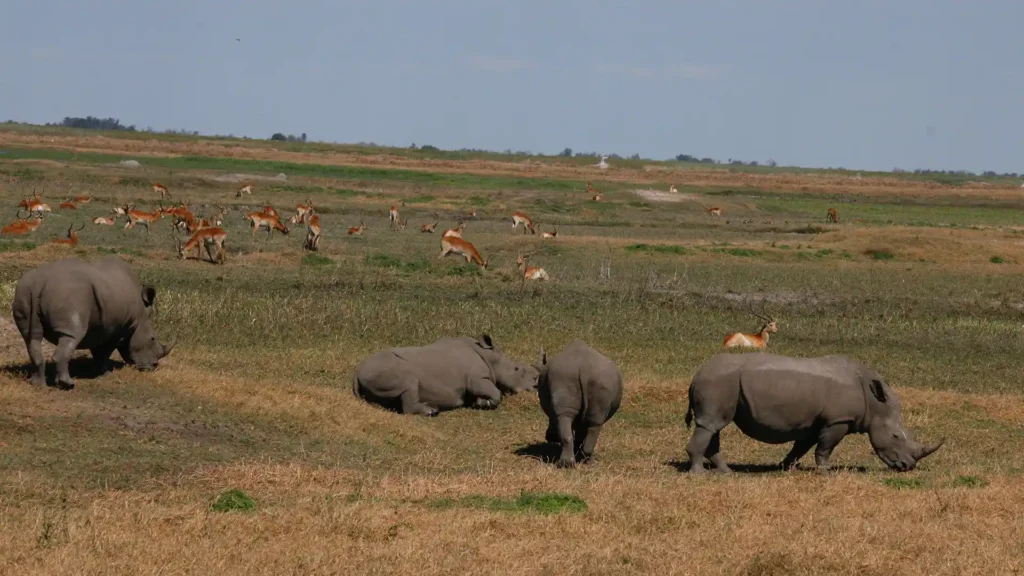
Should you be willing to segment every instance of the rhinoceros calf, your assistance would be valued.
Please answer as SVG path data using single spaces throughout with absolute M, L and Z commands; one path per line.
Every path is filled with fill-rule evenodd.
M 593 456 L 602 427 L 616 412 L 621 402 L 623 385 L 621 374 L 612 361 L 579 339 L 571 343 L 560 353 L 548 359 L 542 350 L 540 362 L 541 369 L 538 385 L 538 393 L 541 406 L 549 420 L 545 437 L 547 441 L 561 443 L 561 452 L 558 467 L 571 467 L 575 465 L 577 455 L 580 461 L 586 461 Z
M 694 376 L 689 389 L 689 406 L 686 416 L 687 428 L 695 421 L 697 427 L 687 446 L 691 472 L 703 472 L 705 456 L 719 472 L 730 471 L 720 451 L 719 432 L 732 421 L 746 435 L 759 441 L 773 444 L 794 443 L 781 465 L 788 470 L 814 446 L 817 467 L 826 469 L 832 451 L 848 433 L 867 434 L 875 453 L 891 470 L 904 471 L 913 469 L 920 460 L 937 450 L 944 442 L 928 447 L 922 446 L 903 425 L 899 399 L 876 371 L 864 364 L 845 356 L 836 355 L 813 358 L 794 358 L 765 353 L 743 354 L 722 353 L 715 356 Z
M 435 416 L 440 412 L 465 406 L 484 409 L 497 408 L 503 395 L 536 388 L 538 371 L 535 367 L 515 362 L 507 358 L 488 334 L 476 339 L 466 337 L 441 339 L 427 346 L 385 349 L 367 358 L 357 367 L 353 380 L 353 393 L 375 404 L 407 414 Z
M 53 358 L 57 368 L 57 386 L 68 388 L 75 386 L 68 372 L 69 360 L 76 349 L 89 349 L 99 369 L 105 369 L 112 352 L 117 349 L 124 361 L 142 370 L 155 369 L 159 360 L 169 354 L 175 343 L 165 346 L 158 342 L 151 318 L 156 291 L 152 286 L 142 287 L 136 275 L 124 261 L 116 257 L 107 257 L 93 264 L 77 258 L 70 258 L 42 265 L 22 275 L 16 286 L 12 309 L 14 321 L 25 341 L 33 368 L 31 383 L 38 385 L 45 384 L 45 361 L 41 344 L 43 338 L 57 346 Z

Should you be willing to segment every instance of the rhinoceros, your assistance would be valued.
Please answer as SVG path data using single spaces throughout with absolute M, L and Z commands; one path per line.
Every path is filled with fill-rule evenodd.
M 503 395 L 535 389 L 538 373 L 537 367 L 515 362 L 506 357 L 489 335 L 483 334 L 477 339 L 466 337 L 441 339 L 425 346 L 385 349 L 367 358 L 357 367 L 353 379 L 353 394 L 370 402 L 406 414 L 436 416 L 439 412 L 466 406 L 482 409 L 498 408 Z
M 539 362 L 541 369 L 537 389 L 541 406 L 549 420 L 545 438 L 548 442 L 561 443 L 561 454 L 557 463 L 559 467 L 571 467 L 575 465 L 577 455 L 580 461 L 587 461 L 593 456 L 602 427 L 617 411 L 621 402 L 623 386 L 621 374 L 612 361 L 579 339 L 570 343 L 563 351 L 549 359 L 542 349 Z
M 897 471 L 910 471 L 922 459 L 936 451 L 945 441 L 926 448 L 903 425 L 899 399 L 877 371 L 847 356 L 835 355 L 812 358 L 796 358 L 764 353 L 742 354 L 719 353 L 697 372 L 689 387 L 689 405 L 685 419 L 688 429 L 694 421 L 696 428 L 687 446 L 691 472 L 703 472 L 705 456 L 721 473 L 730 471 L 720 451 L 719 432 L 732 421 L 746 435 L 759 441 L 774 444 L 793 442 L 792 448 L 780 466 L 789 470 L 816 444 L 815 459 L 819 469 L 827 468 L 831 452 L 848 433 L 867 434 L 877 456 L 890 468 Z
M 16 285 L 12 309 L 14 321 L 25 341 L 33 369 L 30 381 L 37 386 L 45 383 L 45 361 L 41 343 L 43 338 L 57 346 L 52 360 L 57 364 L 56 385 L 66 388 L 75 387 L 67 368 L 74 350 L 89 349 L 98 368 L 104 370 L 113 351 L 117 350 L 124 361 L 142 370 L 153 370 L 160 360 L 172 351 L 174 342 L 166 346 L 158 342 L 151 318 L 156 292 L 153 286 L 141 286 L 136 275 L 124 260 L 111 256 L 91 264 L 77 258 L 70 258 L 42 265 L 23 274 Z

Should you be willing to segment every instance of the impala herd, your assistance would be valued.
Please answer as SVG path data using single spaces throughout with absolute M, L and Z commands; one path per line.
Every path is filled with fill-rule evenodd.
M 149 232 L 151 225 L 166 217 L 174 217 L 171 229 L 178 256 L 182 259 L 201 258 L 200 249 L 205 250 L 210 262 L 225 263 L 227 232 L 221 227 L 228 209 L 217 204 L 217 211 L 201 217 L 190 211 L 188 200 L 165 208 L 161 201 L 172 198 L 166 186 L 155 182 L 151 187 L 161 200 L 157 208 L 150 211 L 137 210 L 132 202 L 113 207 L 110 216 L 98 216 L 91 221 L 95 225 L 114 226 L 122 216 L 125 221 L 124 228 L 131 229 L 140 224 Z M 41 226 L 44 215 L 54 213 L 34 190 L 33 195 L 19 202 L 15 221 L 3 226 L 0 235 L 5 236 L 25 235 L 36 231 Z M 460 217 L 455 228 L 445 229 L 440 238 L 441 251 L 438 258 L 454 255 L 464 258 L 467 264 L 475 264 L 487 270 L 488 262 L 474 245 L 463 237 L 467 223 Z M 764 309 L 759 314 L 751 308 L 749 312 L 764 322 L 757 333 L 734 332 L 727 334 L 722 344 L 726 348 L 740 347 L 766 349 L 770 335 L 778 331 L 777 320 Z M 301 248 L 313 252 L 318 252 L 322 230 L 320 219 L 312 200 L 296 203 L 295 214 L 286 221 L 293 225 L 306 225 L 307 233 Z M 268 238 L 276 231 L 287 236 L 291 231 L 282 221 L 279 213 L 269 204 L 260 209 L 251 211 L 242 206 L 242 213 L 254 236 L 258 230 L 265 230 Z M 550 275 L 541 267 L 528 265 L 532 253 L 519 252 L 516 261 L 519 279 L 524 283 L 528 280 L 550 280 Z M 511 217 L 513 231 L 522 226 L 524 234 L 536 235 L 538 231 L 532 218 L 523 211 L 514 211 Z M 402 219 L 398 209 L 406 204 L 402 201 L 388 209 L 389 230 L 401 232 L 407 227 L 408 219 Z M 79 243 L 78 233 L 84 229 L 85 223 L 78 227 L 72 222 L 63 238 L 52 239 L 53 244 L 74 247 Z M 60 210 L 77 210 L 77 205 L 90 203 L 91 196 L 76 196 L 59 203 Z M 421 224 L 420 232 L 434 234 L 441 220 L 435 213 L 435 221 Z M 347 235 L 360 236 L 368 229 L 361 220 L 357 227 L 348 228 Z M 593 202 L 601 201 L 601 194 L 587 181 L 586 189 Z M 828 208 L 826 222 L 834 224 L 840 223 L 836 208 Z M 252 184 L 246 183 L 236 190 L 236 197 L 252 194 Z M 557 226 L 553 226 L 551 232 L 541 232 L 541 239 L 554 240 L 559 236 Z M 717 217 L 722 215 L 721 207 L 705 208 L 708 214 Z M 183 232 L 189 236 L 183 243 L 174 230 Z M 669 192 L 678 192 L 673 184 Z M 477 216 L 474 209 L 468 216 Z

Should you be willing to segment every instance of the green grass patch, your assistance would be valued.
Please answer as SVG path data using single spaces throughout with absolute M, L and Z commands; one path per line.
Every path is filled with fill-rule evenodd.
M 0 253 L 16 252 L 31 251 L 38 246 L 33 242 L 22 242 L 18 241 L 2 240 L 0 243 Z
M 431 500 L 427 502 L 427 506 L 435 509 L 464 508 L 481 509 L 495 512 L 536 514 L 547 515 L 562 513 L 580 513 L 587 510 L 587 506 L 584 500 L 574 495 L 558 493 L 536 493 L 523 491 L 516 499 L 509 499 L 480 495 L 471 495 L 456 499 L 446 498 Z
M 927 485 L 924 481 L 918 478 L 898 477 L 891 477 L 883 479 L 882 483 L 891 488 L 899 490 L 908 489 L 916 489 L 923 488 Z
M 987 486 L 988 482 L 981 478 L 971 475 L 961 475 L 954 479 L 952 483 L 953 487 L 974 488 L 981 488 Z
M 331 258 L 314 253 L 311 253 L 304 256 L 302 260 L 302 266 L 321 267 L 333 264 L 333 260 Z
M 233 511 L 250 512 L 256 509 L 256 501 L 239 489 L 231 489 L 221 493 L 211 505 L 211 510 L 217 512 L 229 512 Z
M 739 257 L 757 257 L 761 255 L 762 251 L 746 248 L 722 248 L 713 250 L 713 252 L 726 254 Z
M 999 256 L 993 256 L 988 260 L 992 263 L 997 264 L 1001 264 L 1005 262 L 1004 258 L 1003 258 Z
M 448 276 L 465 277 L 477 277 L 482 276 L 482 269 L 475 264 L 467 263 L 452 268 L 446 273 Z
M 654 245 L 642 243 L 626 246 L 626 252 L 640 252 L 684 255 L 688 253 L 687 249 L 683 246 L 675 245 Z
M 490 198 L 482 196 L 476 195 L 469 197 L 467 201 L 469 205 L 480 207 L 485 207 L 489 205 L 492 201 Z
M 628 202 L 628 206 L 641 209 L 650 209 L 651 205 L 645 202 L 637 200 Z
M 875 260 L 882 261 L 889 261 L 895 259 L 895 255 L 890 251 L 886 249 L 881 249 L 873 248 L 865 251 L 865 254 Z
M 412 197 L 405 200 L 406 204 L 428 203 L 434 201 L 435 197 L 431 195 L 419 195 Z
M 378 253 L 366 257 L 367 264 L 378 267 L 399 270 L 407 272 L 414 272 L 431 269 L 431 265 L 430 261 L 422 257 L 407 261 L 396 256 L 386 253 Z

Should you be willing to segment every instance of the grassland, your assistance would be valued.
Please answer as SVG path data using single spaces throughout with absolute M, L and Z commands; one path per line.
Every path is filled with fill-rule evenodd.
M 36 188 L 54 208 L 66 197 L 92 193 L 95 202 L 53 215 L 29 238 L 0 239 L 0 303 L 8 307 L 19 274 L 41 263 L 73 255 L 91 259 L 118 253 L 159 289 L 159 332 L 182 342 L 161 369 L 149 374 L 122 368 L 98 378 L 81 377 L 75 391 L 35 390 L 25 382 L 25 348 L 9 320 L 0 323 L 0 572 L 23 574 L 175 573 L 882 574 L 1007 574 L 1024 569 L 1024 375 L 1021 277 L 1024 267 L 1019 193 L 1007 185 L 969 188 L 880 177 L 863 181 L 781 170 L 756 174 L 626 165 L 602 173 L 579 165 L 514 165 L 492 157 L 428 157 L 381 149 L 361 155 L 353 151 L 175 137 L 155 141 L 18 129 L 0 133 L 0 202 L 11 207 Z M 722 448 L 738 474 L 694 479 L 682 473 L 688 436 L 683 421 L 689 377 L 716 352 L 726 331 L 758 328 L 746 307 L 766 305 L 781 319 L 770 348 L 791 355 L 848 353 L 876 365 L 901 394 L 906 422 L 926 439 L 947 437 L 948 445 L 910 474 L 886 472 L 863 437 L 850 437 L 837 448 L 830 473 L 775 470 L 787 447 L 756 444 L 729 428 Z M 511 355 L 526 361 L 580 337 L 615 360 L 627 378 L 623 407 L 603 433 L 596 462 L 573 470 L 555 470 L 535 394 L 513 396 L 498 411 L 455 411 L 433 419 L 398 416 L 363 404 L 350 394 L 351 370 L 364 356 L 383 347 L 489 332 Z M 177 258 L 167 220 L 149 232 L 88 225 L 75 250 L 48 244 L 73 222 L 87 222 L 120 203 L 155 206 L 154 180 L 202 210 L 227 205 L 228 259 L 224 266 Z M 269 202 L 283 213 L 307 197 L 318 207 L 325 232 L 316 256 L 301 251 L 302 227 L 289 236 L 250 234 L 239 211 Z M 483 272 L 454 259 L 438 260 L 439 236 L 418 233 L 419 224 L 440 218 L 442 230 L 475 209 L 465 234 L 493 263 Z M 531 251 L 553 280 L 520 287 L 513 268 L 517 251 Z M 527 210 L 544 231 L 559 227 L 555 242 L 513 232 L 509 213 Z M 387 207 L 404 199 L 408 230 L 387 232 Z M 647 189 L 666 190 L 671 182 L 681 190 L 671 202 L 653 200 Z M 582 190 L 587 180 L 603 191 L 605 201 L 594 204 Z M 253 197 L 234 198 L 239 179 L 254 181 Z M 828 206 L 839 207 L 842 224 L 823 224 Z M 370 227 L 362 238 L 344 234 L 362 219 Z M 710 205 L 723 207 L 721 219 L 705 214 Z M 117 164 L 125 158 L 138 159 L 139 169 Z

